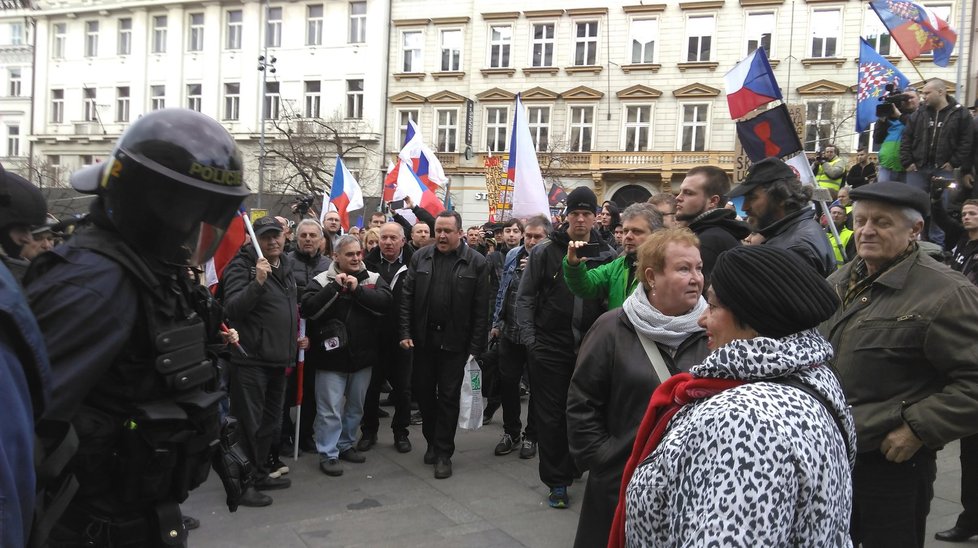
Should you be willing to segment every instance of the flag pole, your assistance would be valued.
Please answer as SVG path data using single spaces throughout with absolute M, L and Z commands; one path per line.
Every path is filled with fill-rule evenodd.
M 305 349 L 299 349 L 297 362 L 296 377 L 297 385 L 295 425 L 293 455 L 294 461 L 297 461 L 299 453 L 299 443 L 301 414 L 303 395 L 304 369 L 304 361 Z M 299 319 L 299 338 L 305 337 L 306 333 L 306 319 Z
M 246 214 L 242 215 L 246 229 L 248 233 L 251 238 L 252 242 L 257 254 L 258 259 L 264 258 L 263 254 L 261 250 L 250 219 L 250 215 Z

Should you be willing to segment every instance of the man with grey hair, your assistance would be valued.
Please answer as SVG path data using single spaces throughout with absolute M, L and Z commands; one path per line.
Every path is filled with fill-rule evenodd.
M 653 231 L 663 228 L 663 217 L 657 207 L 649 203 L 636 203 L 627 207 L 620 215 L 624 232 L 622 243 L 623 254 L 613 261 L 591 269 L 582 261 L 577 252 L 586 242 L 580 241 L 569 241 L 567 254 L 563 260 L 563 272 L 566 283 L 571 292 L 584 299 L 607 298 L 609 309 L 619 308 L 637 286 L 638 280 L 635 271 L 635 264 L 637 249 Z
M 523 245 L 514 247 L 507 252 L 504 262 L 498 291 L 495 300 L 491 338 L 499 337 L 499 393 L 503 414 L 504 435 L 493 451 L 498 456 L 509 454 L 518 446 L 520 459 L 530 459 L 536 455 L 537 440 L 533 415 L 533 401 L 531 393 L 528 409 L 526 429 L 521 433 L 520 380 L 528 365 L 528 355 L 526 347 L 520 343 L 516 312 L 516 304 L 519 282 L 531 250 L 550 235 L 553 229 L 550 221 L 545 215 L 535 215 L 525 222 L 523 232 Z
M 852 476 L 853 503 L 850 533 L 854 546 L 924 546 L 925 527 L 936 475 L 936 451 L 954 440 L 978 433 L 978 298 L 978 289 L 963 276 L 928 256 L 916 242 L 931 208 L 928 194 L 901 183 L 881 182 L 851 190 L 857 258 L 827 278 L 842 300 L 840 308 L 818 328 L 834 346 L 833 368 L 837 370 L 856 424 L 857 454 Z

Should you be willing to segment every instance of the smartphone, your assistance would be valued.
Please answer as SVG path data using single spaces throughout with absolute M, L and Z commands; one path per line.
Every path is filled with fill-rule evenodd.
M 394 210 L 399 209 L 403 209 L 404 207 L 404 201 L 402 198 L 401 200 L 397 200 L 389 202 L 388 204 L 390 209 Z
M 578 257 L 586 258 L 597 257 L 600 253 L 600 243 L 588 243 L 577 248 L 576 253 Z

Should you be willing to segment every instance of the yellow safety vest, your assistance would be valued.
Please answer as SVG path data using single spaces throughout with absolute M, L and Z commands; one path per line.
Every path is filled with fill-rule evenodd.
M 841 250 L 835 238 L 830 229 L 827 235 L 829 242 L 832 247 L 837 263 L 840 266 L 844 264 L 842 249 L 844 249 L 848 244 L 853 234 L 853 231 L 844 226 L 839 230 L 839 234 L 842 244 L 842 248 Z M 854 257 L 847 257 L 848 260 L 852 260 Z
M 841 187 L 842 179 L 844 175 L 844 169 L 843 171 L 843 175 L 837 178 L 829 178 L 823 169 L 825 164 L 819 165 L 819 167 L 815 177 L 816 183 L 821 187 L 837 193 Z M 834 166 L 837 163 L 842 161 L 841 157 L 836 157 L 835 159 L 827 163 Z

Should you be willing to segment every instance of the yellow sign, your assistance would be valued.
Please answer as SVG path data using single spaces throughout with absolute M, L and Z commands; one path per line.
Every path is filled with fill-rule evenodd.
M 254 208 L 249 211 L 249 217 L 252 223 L 256 222 L 259 219 L 268 215 L 268 209 L 260 209 Z

